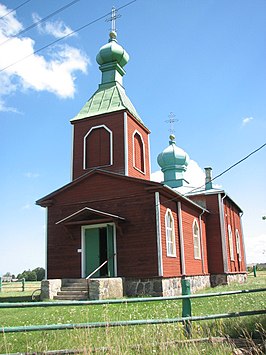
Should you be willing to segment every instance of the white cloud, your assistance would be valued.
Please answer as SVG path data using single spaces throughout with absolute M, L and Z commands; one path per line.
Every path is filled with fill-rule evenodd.
M 23 205 L 21 209 L 23 210 L 27 210 L 31 208 L 31 206 L 28 202 L 27 204 Z
M 196 187 L 204 186 L 205 182 L 205 174 L 204 172 L 195 161 L 190 159 L 187 169 L 188 170 L 184 173 L 184 177 L 189 183 L 193 188 Z M 154 181 L 158 182 L 162 182 L 164 178 L 163 174 L 160 170 L 151 174 L 151 180 Z
M 23 29 L 23 25 L 18 21 L 16 20 L 15 16 L 16 12 L 14 12 L 4 17 L 0 20 L 1 22 L 1 32 L 2 32 L 4 36 L 8 37 L 16 34 Z M 5 5 L 1 4 L 0 5 L 0 17 L 4 16 L 7 13 L 12 9 L 8 9 Z
M 58 20 L 53 22 L 47 21 L 46 21 L 37 25 L 37 27 L 40 33 L 44 34 L 48 34 L 53 36 L 56 38 L 60 38 L 65 36 L 69 34 L 74 31 L 71 28 L 64 24 L 64 22 Z M 35 23 L 41 20 L 41 18 L 37 13 L 33 13 L 32 16 Z M 75 35 L 76 34 L 72 34 L 71 36 Z
M 187 170 L 184 175 L 184 178 L 188 181 L 191 186 L 196 187 L 204 187 L 205 183 L 205 175 L 204 171 L 200 168 L 196 161 L 192 160 L 190 160 L 188 165 Z
M 242 125 L 244 126 L 250 123 L 254 118 L 252 117 L 246 117 L 242 119 Z
M 7 67 L 0 74 L 0 79 L 1 83 L 0 90 L 0 111 L 8 111 L 17 112 L 16 108 L 9 107 L 5 102 L 5 96 L 13 94 L 20 90 L 26 90 L 47 91 L 56 95 L 62 98 L 69 98 L 74 96 L 75 90 L 75 72 L 79 71 L 86 73 L 89 60 L 87 56 L 78 49 L 66 44 L 55 46 L 46 55 L 32 54 L 36 49 L 35 41 L 29 37 L 22 37 L 20 38 L 14 37 L 0 47 L 0 69 Z M 17 19 L 15 12 L 0 20 L 0 43 L 4 42 L 24 27 Z M 0 16 L 5 14 L 8 10 L 4 5 L 0 5 Z M 62 24 L 56 27 L 64 32 L 68 27 Z M 19 62 L 9 67 L 11 63 Z M 24 60 L 20 60 L 27 56 L 28 58 Z
M 265 263 L 266 261 L 266 234 L 260 234 L 254 236 L 248 235 L 245 239 L 245 245 L 246 253 L 247 263 Z
M 27 172 L 23 174 L 25 177 L 30 178 L 36 178 L 40 176 L 39 173 Z

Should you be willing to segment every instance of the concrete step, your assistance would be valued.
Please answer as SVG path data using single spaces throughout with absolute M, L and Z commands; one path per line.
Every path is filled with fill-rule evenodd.
M 83 294 L 78 294 L 80 295 L 58 295 L 53 298 L 56 300 L 88 300 L 88 294 L 87 296 Z
M 83 287 L 82 285 L 80 286 L 81 285 L 74 286 L 70 285 L 72 286 L 63 286 L 61 289 L 61 291 L 69 291 L 73 292 L 78 291 L 86 291 L 86 292 L 88 291 L 88 287 L 87 286 Z
M 57 291 L 57 296 L 63 295 L 66 296 L 77 296 L 81 295 L 88 296 L 88 291 L 59 291 L 58 293 Z
M 64 283 L 63 282 L 62 287 L 75 287 L 73 288 L 77 287 L 84 288 L 88 288 L 88 284 L 86 283 L 87 284 L 79 283 Z
M 88 283 L 86 279 L 64 279 L 62 283 L 62 287 L 61 289 L 54 298 L 54 299 L 59 300 L 88 300 Z
M 82 284 L 87 285 L 88 281 L 85 279 L 63 279 L 63 285 L 68 284 Z

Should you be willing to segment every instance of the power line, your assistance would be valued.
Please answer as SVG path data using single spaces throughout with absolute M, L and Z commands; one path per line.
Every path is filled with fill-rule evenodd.
M 254 154 L 266 146 L 266 143 L 265 143 L 250 153 L 246 156 L 235 163 L 216 176 L 212 179 L 209 181 L 211 182 L 229 171 L 230 170 L 247 159 L 252 155 Z M 187 195 L 194 191 L 198 190 L 205 186 L 205 184 L 201 186 L 193 189 L 188 192 L 183 194 L 179 192 L 177 193 L 182 197 L 183 197 L 187 198 L 186 194 Z M 168 202 L 176 200 L 179 196 L 177 196 L 175 197 L 170 199 L 164 200 L 164 202 Z
M 42 47 L 26 56 L 16 61 L 1 69 L 0 68 L 0 72 L 2 72 L 7 69 L 13 66 L 14 65 L 19 63 L 23 61 L 33 55 L 53 45 L 66 38 L 95 23 L 103 19 L 111 14 L 112 13 L 111 11 L 101 16 L 87 24 L 82 26 L 75 30 L 69 33 L 64 36 L 59 38 L 52 42 Z M 137 1 L 138 0 L 133 0 L 128 3 L 116 9 L 118 11 L 128 6 Z M 79 0 L 75 0 L 77 1 Z
M 2 19 L 11 13 L 15 11 L 26 4 L 27 3 L 31 1 L 32 0 L 28 0 L 26 1 L 15 8 L 11 10 L 2 16 L 1 15 L 0 20 Z
M 222 172 L 214 177 L 209 181 L 211 182 L 223 175 L 233 168 L 241 163 L 245 160 L 249 158 L 250 156 L 254 154 L 260 150 L 264 147 L 266 146 L 266 143 L 265 143 L 258 148 L 253 151 L 243 158 L 238 161 Z M 205 184 L 199 187 L 195 188 L 189 192 L 184 194 L 185 195 L 197 190 L 198 190 L 205 186 Z
M 0 44 L 0 46 L 6 43 L 16 37 L 39 25 L 39 24 L 44 22 L 46 21 L 53 16 L 61 12 L 81 0 L 75 0 L 58 9 L 52 13 L 43 18 L 38 21 L 34 23 L 28 27 L 22 30 L 15 35 L 10 36 L 10 37 Z M 29 0 L 26 2 L 30 1 L 32 0 Z

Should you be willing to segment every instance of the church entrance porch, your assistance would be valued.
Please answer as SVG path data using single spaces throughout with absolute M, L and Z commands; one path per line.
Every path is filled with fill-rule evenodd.
M 116 251 L 115 234 L 115 226 L 112 222 L 107 224 L 91 225 L 86 226 L 82 226 L 82 278 L 88 278 L 113 277 L 117 275 Z

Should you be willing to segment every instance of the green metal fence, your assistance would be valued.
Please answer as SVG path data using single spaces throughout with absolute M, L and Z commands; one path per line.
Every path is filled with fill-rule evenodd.
M 191 333 L 191 322 L 196 321 L 238 317 L 266 314 L 266 309 L 239 312 L 235 312 L 220 314 L 215 314 L 203 316 L 192 316 L 192 311 L 191 300 L 197 298 L 214 297 L 218 297 L 230 295 L 261 292 L 265 292 L 266 288 L 246 290 L 241 290 L 215 293 L 195 294 L 191 295 L 189 282 L 182 282 L 182 296 L 160 297 L 137 298 L 105 300 L 85 301 L 68 301 L 46 302 L 33 302 L 11 303 L 0 303 L 0 308 L 16 308 L 39 307 L 81 306 L 88 305 L 130 303 L 151 302 L 171 300 L 182 300 L 182 317 L 178 318 L 157 319 L 135 320 L 121 321 L 99 322 L 80 323 L 72 324 L 61 324 L 41 325 L 6 327 L 0 327 L 0 333 L 28 332 L 37 331 L 58 330 L 69 329 L 92 328 L 112 327 L 123 326 L 176 323 L 180 322 L 184 324 L 185 332 L 188 337 Z

